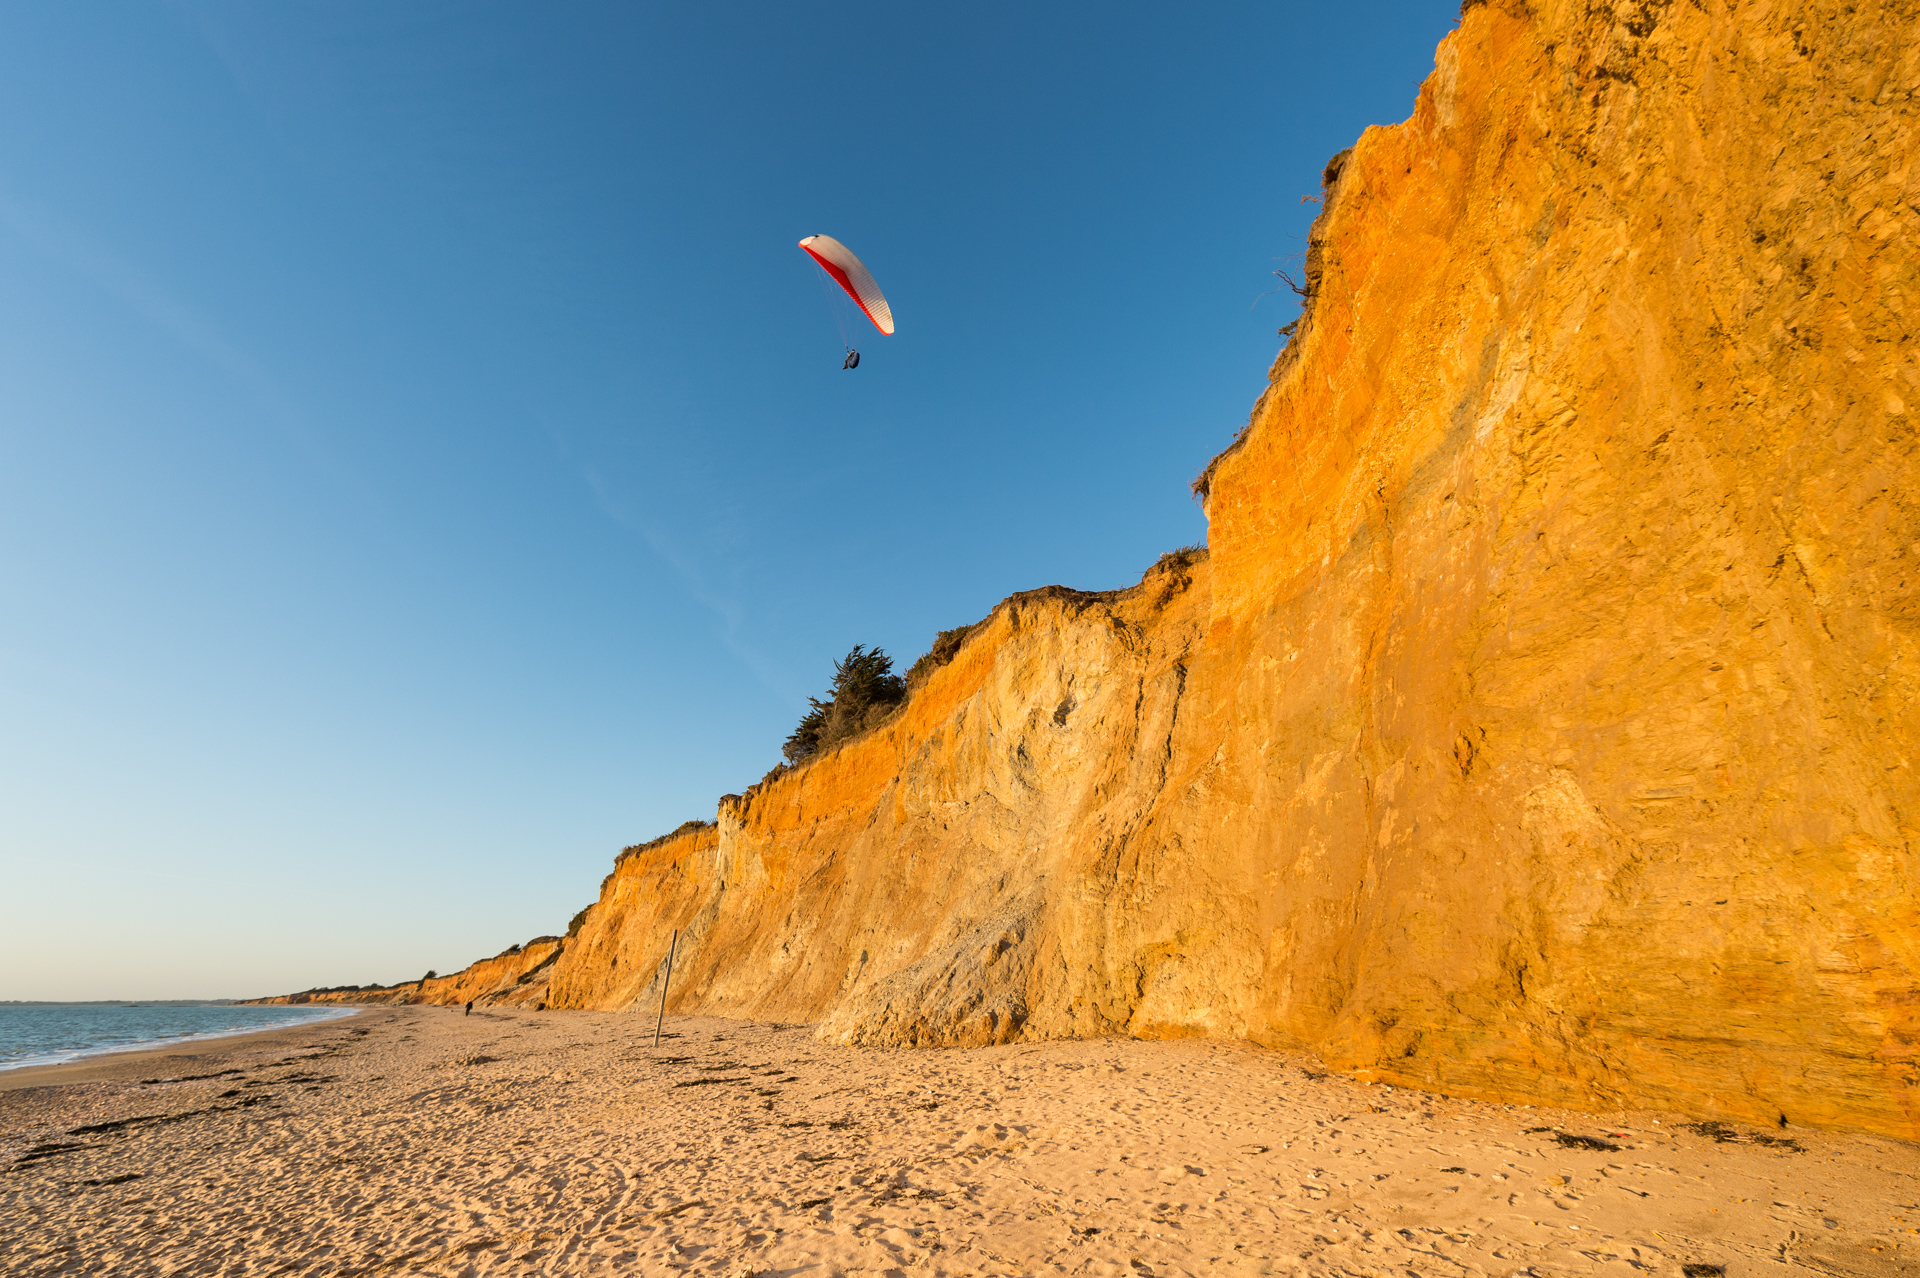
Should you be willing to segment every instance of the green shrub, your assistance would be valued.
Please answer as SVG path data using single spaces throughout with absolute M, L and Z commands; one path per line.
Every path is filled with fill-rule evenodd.
M 792 765 L 818 752 L 825 727 L 827 716 L 832 707 L 831 697 L 825 704 L 815 698 L 809 697 L 810 709 L 802 718 L 796 728 L 783 745 L 781 754 Z
M 983 625 L 985 621 L 938 632 L 930 651 L 913 663 L 906 676 L 908 687 L 916 687 L 930 677 L 932 673 L 950 662 L 968 637 Z
M 885 720 L 906 697 L 907 682 L 892 672 L 892 659 L 880 648 L 869 651 L 862 645 L 855 645 L 844 659 L 836 663 L 833 684 L 827 701 L 809 697 L 811 707 L 782 747 L 782 754 L 789 763 L 798 763 Z
M 566 938 L 570 939 L 578 933 L 586 918 L 592 905 L 583 908 L 572 917 L 566 932 Z

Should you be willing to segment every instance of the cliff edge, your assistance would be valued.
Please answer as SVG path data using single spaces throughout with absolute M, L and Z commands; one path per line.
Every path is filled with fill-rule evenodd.
M 1306 310 L 1242 436 L 1202 476 L 1211 554 L 1170 562 L 1124 593 L 1030 592 L 1003 603 L 882 727 L 720 805 L 717 821 L 624 857 L 546 975 L 553 1006 L 620 1008 L 653 998 L 670 928 L 683 930 L 668 1010 L 815 1022 L 841 1042 L 967 1044 L 1081 1035 L 1221 1035 L 1313 1049 L 1338 1069 L 1455 1094 L 1586 1107 L 1639 1106 L 1920 1137 L 1920 917 L 1913 894 L 1920 518 L 1916 518 L 1920 179 L 1915 171 L 1920 5 L 1539 2 L 1469 5 L 1405 124 L 1369 130 L 1331 165 L 1305 268 Z

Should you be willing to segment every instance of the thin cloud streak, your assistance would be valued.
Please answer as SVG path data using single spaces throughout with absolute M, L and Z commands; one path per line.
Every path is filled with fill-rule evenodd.
M 331 456 L 318 436 L 305 427 L 267 369 L 228 340 L 216 326 L 158 286 L 143 272 L 97 244 L 52 212 L 0 192 L 0 224 L 45 258 L 74 271 L 180 345 L 224 373 L 264 410 L 268 419 L 322 471 L 346 483 L 365 497 L 373 496 L 371 488 Z
M 636 516 L 610 492 L 602 479 L 592 469 L 582 467 L 580 473 L 603 514 L 617 525 L 641 538 L 652 552 L 680 578 L 697 603 L 714 613 L 723 622 L 718 637 L 729 652 L 742 662 L 757 683 L 784 702 L 797 706 L 802 703 L 781 685 L 770 663 L 738 639 L 737 634 L 742 618 L 742 610 L 737 602 L 712 590 L 695 565 L 654 528 Z

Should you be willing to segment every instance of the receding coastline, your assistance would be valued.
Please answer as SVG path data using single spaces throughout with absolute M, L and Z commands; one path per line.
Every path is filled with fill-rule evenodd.
M 70 1087 L 84 1084 L 135 1082 L 164 1073 L 173 1065 L 251 1052 L 306 1048 L 312 1031 L 358 1015 L 359 1009 L 330 1009 L 305 1020 L 252 1029 L 233 1030 L 199 1036 L 92 1049 L 66 1060 L 0 1067 L 0 1092 L 41 1087 Z
M 288 1012 L 250 1024 L 229 1023 L 199 1028 L 174 1028 L 163 1022 L 138 1027 L 67 1025 L 58 1030 L 39 1029 L 35 1037 L 44 1040 L 31 1049 L 20 1046 L 30 1036 L 17 1025 L 0 1026 L 7 1033 L 0 1043 L 11 1054 L 0 1058 L 0 1077 L 27 1070 L 52 1067 L 110 1055 L 169 1050 L 178 1046 L 302 1026 L 355 1015 L 353 1008 L 325 1008 Z M 207 1007 L 239 1009 L 248 1006 L 233 1000 L 211 1001 L 190 1000 L 146 1001 L 97 1000 L 85 1002 L 15 1001 L 0 1005 L 3 1009 L 59 1008 L 144 1010 Z M 58 1034 L 58 1040 L 49 1040 L 49 1034 Z

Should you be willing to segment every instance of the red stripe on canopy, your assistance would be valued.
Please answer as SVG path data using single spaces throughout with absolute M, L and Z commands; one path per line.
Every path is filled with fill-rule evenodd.
M 797 244 L 806 252 L 839 284 L 883 335 L 892 335 L 894 328 L 890 307 L 871 275 L 849 248 L 828 236 L 811 236 Z M 814 247 L 816 241 L 822 245 L 821 250 Z M 846 259 L 844 263 L 836 260 L 840 256 Z

